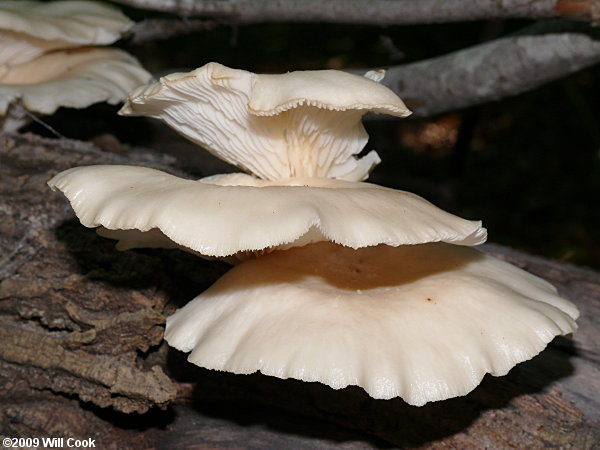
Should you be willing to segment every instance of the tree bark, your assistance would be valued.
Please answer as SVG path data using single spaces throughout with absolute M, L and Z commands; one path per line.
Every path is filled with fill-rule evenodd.
M 531 19 L 567 16 L 593 21 L 598 19 L 598 0 L 592 0 L 385 0 L 304 0 L 300 1 L 290 0 L 235 0 L 115 0 L 119 3 L 139 8 L 173 13 L 185 16 L 196 16 L 209 17 L 224 23 L 249 24 L 271 22 L 318 22 L 375 25 L 400 25 L 451 22 L 471 20 L 512 18 Z
M 154 406 L 165 406 L 175 398 L 176 387 L 157 365 L 144 367 L 139 356 L 161 342 L 165 294 L 152 285 L 124 293 L 118 286 L 140 270 L 153 270 L 152 262 L 134 255 L 105 259 L 104 264 L 117 264 L 109 274 L 101 261 L 86 260 L 86 255 L 112 252 L 111 245 L 102 250 L 90 238 L 89 230 L 79 229 L 63 200 L 51 192 L 45 183 L 53 173 L 78 164 L 120 161 L 116 155 L 105 154 L 84 143 L 65 140 L 58 144 L 33 137 L 0 135 L 2 154 L 0 166 L 1 217 L 0 224 L 0 365 L 6 378 L 26 380 L 31 389 L 46 390 L 73 396 L 101 407 L 111 407 L 124 412 L 144 412 Z M 107 283 L 98 280 L 108 277 Z
M 551 281 L 581 309 L 580 328 L 572 338 L 558 338 L 535 359 L 516 366 L 506 378 L 486 377 L 481 386 L 465 397 L 429 404 L 421 408 L 407 406 L 402 400 L 372 400 L 358 387 L 336 391 L 319 384 L 255 375 L 243 376 L 204 370 L 185 362 L 185 356 L 161 343 L 163 318 L 214 282 L 227 268 L 219 262 L 202 260 L 179 251 L 154 250 L 114 251 L 113 244 L 80 225 L 63 196 L 50 192 L 45 183 L 54 173 L 76 165 L 108 163 L 146 165 L 175 173 L 166 158 L 136 153 L 123 157 L 81 142 L 8 134 L 0 135 L 0 430 L 2 436 L 95 438 L 97 448 L 230 448 L 234 447 L 351 449 L 379 448 L 390 444 L 401 447 L 465 449 L 490 448 L 559 448 L 592 449 L 600 440 L 600 364 L 596 355 L 600 329 L 600 273 L 553 262 L 489 244 L 486 250 Z

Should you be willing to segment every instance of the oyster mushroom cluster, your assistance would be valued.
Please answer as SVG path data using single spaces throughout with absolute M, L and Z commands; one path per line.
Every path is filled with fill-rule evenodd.
M 157 117 L 213 154 L 247 172 L 189 180 L 148 168 L 128 166 L 94 166 L 73 168 L 55 176 L 48 185 L 66 194 L 83 226 L 100 227 L 99 234 L 119 240 L 118 248 L 177 247 L 208 258 L 221 258 L 238 263 L 216 283 L 167 319 L 165 338 L 170 345 L 189 354 L 189 361 L 202 367 L 245 374 L 259 371 L 270 376 L 320 382 L 337 389 L 356 384 L 378 400 L 400 397 L 413 406 L 466 394 L 476 387 L 486 373 L 502 376 L 517 364 L 538 354 L 555 336 L 575 331 L 578 311 L 547 282 L 470 247 L 485 242 L 486 232 L 481 223 L 456 217 L 413 194 L 363 182 L 379 159 L 375 151 L 358 158 L 368 138 L 360 119 L 368 111 L 404 117 L 410 113 L 395 93 L 378 83 L 378 72 L 362 77 L 332 70 L 294 72 L 278 75 L 259 75 L 211 63 L 189 73 L 173 74 L 133 92 L 120 114 Z
M 112 6 L 92 1 L 65 1 L 47 2 L 20 0 L 0 1 L 0 119 L 4 116 L 15 116 L 4 124 L 4 131 L 12 131 L 27 123 L 20 116 L 22 109 L 45 114 L 52 114 L 60 107 L 84 108 L 94 103 L 105 101 L 114 105 L 123 100 L 132 89 L 150 81 L 151 75 L 143 69 L 134 57 L 119 49 L 98 47 L 114 43 L 135 24 Z

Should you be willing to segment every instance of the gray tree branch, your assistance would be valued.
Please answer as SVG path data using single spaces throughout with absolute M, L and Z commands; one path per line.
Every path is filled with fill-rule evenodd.
M 192 20 L 170 19 L 146 19 L 135 24 L 131 32 L 132 36 L 131 41 L 134 44 L 140 44 L 151 41 L 166 39 L 178 35 L 202 31 L 208 31 L 218 26 L 215 22 L 208 20 Z
M 347 23 L 378 25 L 434 23 L 486 19 L 513 18 L 541 18 L 569 16 L 597 22 L 600 16 L 600 0 L 403 0 L 280 0 L 276 1 L 268 0 L 114 0 L 118 3 L 139 8 L 173 13 L 184 16 L 194 16 L 209 17 L 222 22 L 245 24 L 269 22 L 314 22 Z
M 549 34 L 517 35 L 503 38 L 434 58 L 405 65 L 390 67 L 383 82 L 405 100 L 416 116 L 429 116 L 516 95 L 600 62 L 600 41 L 588 33 L 581 31 L 562 32 L 562 23 L 556 23 Z

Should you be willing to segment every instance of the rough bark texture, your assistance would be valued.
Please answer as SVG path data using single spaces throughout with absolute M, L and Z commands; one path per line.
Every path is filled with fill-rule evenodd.
M 584 31 L 570 31 L 564 29 L 565 24 L 558 22 L 544 26 L 545 33 L 538 34 L 538 27 L 530 28 L 531 34 L 505 37 L 439 57 L 410 64 L 392 67 L 388 70 L 383 82 L 400 96 L 414 112 L 416 116 L 428 117 L 443 112 L 480 104 L 516 95 L 568 75 L 600 61 L 600 41 Z M 530 33 L 524 29 L 523 34 Z
M 6 436 L 95 438 L 97 448 L 285 448 L 353 449 L 380 448 L 391 445 L 402 447 L 468 449 L 491 448 L 553 448 L 592 449 L 600 442 L 600 365 L 597 356 L 600 325 L 600 274 L 491 245 L 485 249 L 553 282 L 581 310 L 580 327 L 573 339 L 557 338 L 541 355 L 514 368 L 506 378 L 486 377 L 482 385 L 466 397 L 430 404 L 422 408 L 412 407 L 399 400 L 373 400 L 356 387 L 336 391 L 319 384 L 254 375 L 239 376 L 200 369 L 185 362 L 185 355 L 161 345 L 163 315 L 188 301 L 219 277 L 227 267 L 176 251 L 142 250 L 118 253 L 112 244 L 79 225 L 62 195 L 50 193 L 45 183 L 53 174 L 70 166 L 103 163 L 141 164 L 170 170 L 166 158 L 131 153 L 126 157 L 101 151 L 92 145 L 74 141 L 42 139 L 31 135 L 0 135 L 0 434 Z M 172 403 L 167 411 L 158 409 Z
M 0 264 L 0 322 L 0 357 L 3 369 L 18 377 L 27 379 L 32 387 L 73 395 L 102 407 L 111 406 L 123 412 L 145 412 L 150 406 L 165 405 L 175 397 L 175 386 L 158 367 L 144 368 L 136 356 L 161 342 L 164 318 L 161 313 L 167 298 L 153 286 L 123 294 L 117 285 L 139 269 L 148 270 L 138 258 L 126 256 L 110 274 L 112 287 L 98 280 L 102 275 L 101 261 L 82 271 L 79 262 L 65 251 L 69 246 L 77 254 L 104 252 L 110 248 L 98 248 L 67 220 L 71 215 L 63 200 L 51 193 L 45 184 L 50 174 L 78 164 L 115 161 L 113 155 L 100 155 L 82 143 L 68 142 L 57 149 L 54 145 L 18 137 L 2 137 L 1 189 L 2 195 L 2 217 L 0 221 L 2 260 Z
M 221 0 L 217 1 L 203 0 L 115 0 L 119 3 L 140 8 L 174 13 L 186 16 L 198 16 L 215 18 L 222 22 L 243 24 L 273 22 L 311 22 L 352 23 L 378 25 L 411 24 L 450 22 L 485 19 L 514 18 L 536 18 L 555 17 L 569 15 L 592 21 L 592 14 L 597 12 L 598 0 L 402 0 L 278 0 Z

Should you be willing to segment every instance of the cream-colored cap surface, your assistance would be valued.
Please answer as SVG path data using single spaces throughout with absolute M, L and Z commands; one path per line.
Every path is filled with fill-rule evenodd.
M 62 49 L 79 46 L 79 44 L 72 44 L 61 41 L 50 41 L 16 32 L 0 30 L 0 77 L 11 69 L 11 66 L 25 63 L 32 60 L 45 53 L 58 49 Z
M 337 70 L 313 70 L 311 71 L 296 71 L 283 74 L 267 75 L 258 75 L 254 81 L 249 106 L 253 114 L 262 115 L 276 115 L 286 111 L 303 105 L 338 111 L 355 110 L 362 110 L 402 117 L 412 114 L 399 97 L 387 87 L 369 78 L 352 74 Z
M 119 39 L 121 35 L 131 29 L 134 23 L 116 8 L 105 3 L 90 1 L 56 1 L 48 2 L 21 0 L 5 0 L 0 2 L 0 30 L 9 30 L 49 41 L 59 41 L 66 44 L 64 48 L 69 47 L 68 43 L 79 45 L 105 45 L 110 44 Z
M 464 395 L 473 390 L 487 373 L 497 376 L 505 375 L 513 366 L 538 354 L 555 336 L 574 332 L 578 313 L 575 306 L 559 296 L 550 284 L 520 269 L 473 249 L 440 243 L 395 247 L 381 246 L 355 250 L 328 243 L 321 243 L 274 253 L 241 263 L 223 276 L 214 285 L 167 319 L 165 338 L 171 346 L 190 354 L 189 361 L 202 367 L 247 375 L 257 371 L 270 376 L 320 382 L 337 389 L 356 384 L 377 400 L 401 397 L 410 404 L 420 406 L 426 403 Z
M 129 91 L 151 79 L 151 75 L 139 65 L 136 59 L 121 50 L 106 48 L 87 48 L 51 52 L 26 63 L 11 67 L 4 73 L 0 73 L 0 114 L 5 114 L 11 102 L 19 99 L 28 110 L 48 114 L 52 113 L 61 106 L 77 108 L 84 108 L 94 103 L 104 101 L 115 104 L 123 100 Z
M 384 243 L 393 246 L 441 241 L 465 245 L 476 245 L 485 241 L 486 231 L 479 222 L 465 220 L 441 210 L 417 195 L 371 184 L 328 179 L 294 179 L 278 182 L 267 182 L 242 174 L 213 177 L 198 181 L 184 179 L 153 169 L 131 166 L 90 166 L 70 169 L 55 176 L 48 184 L 54 189 L 62 191 L 66 195 L 82 224 L 89 227 L 102 226 L 110 230 L 159 230 L 175 243 L 205 255 L 223 257 L 246 251 L 256 251 L 300 241 L 304 246 L 308 234 L 312 241 L 328 240 L 353 248 L 359 248 Z

